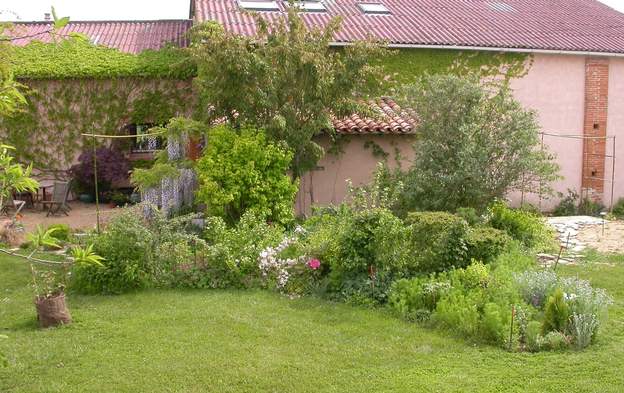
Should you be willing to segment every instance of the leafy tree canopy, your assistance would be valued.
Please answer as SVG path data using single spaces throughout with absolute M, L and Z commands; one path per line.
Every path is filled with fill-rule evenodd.
M 322 131 L 332 132 L 331 116 L 347 116 L 357 111 L 368 113 L 362 104 L 367 97 L 379 94 L 385 81 L 381 68 L 369 59 L 380 58 L 385 52 L 380 44 L 372 41 L 357 42 L 341 50 L 330 49 L 330 44 L 341 23 L 339 18 L 331 20 L 325 28 L 307 29 L 295 7 L 290 7 L 287 16 L 268 23 L 258 15 L 254 16 L 258 28 L 255 36 L 247 37 L 225 31 L 219 24 L 211 22 L 195 26 L 191 32 L 191 53 L 198 66 L 198 75 L 194 82 L 199 91 L 201 116 L 208 121 L 226 117 L 237 129 L 244 124 L 264 130 L 270 138 L 285 142 L 294 153 L 292 168 L 294 174 L 298 175 L 314 167 L 323 153 L 322 147 L 312 141 L 312 137 Z
M 416 160 L 406 176 L 402 202 L 405 210 L 440 210 L 453 211 L 461 207 L 472 207 L 480 211 L 495 199 L 504 197 L 507 192 L 515 190 L 546 193 L 550 191 L 549 183 L 558 178 L 558 167 L 549 152 L 540 146 L 539 126 L 534 112 L 525 110 L 513 97 L 507 85 L 481 85 L 478 80 L 471 81 L 454 76 L 437 76 L 425 77 L 415 84 L 406 86 L 400 94 L 402 103 L 408 107 L 415 108 L 419 116 L 419 139 L 415 145 Z

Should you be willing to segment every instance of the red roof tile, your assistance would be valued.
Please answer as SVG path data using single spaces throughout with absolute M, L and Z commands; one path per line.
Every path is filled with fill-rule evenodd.
M 369 118 L 361 117 L 356 114 L 344 119 L 336 119 L 332 122 L 336 132 L 342 134 L 414 134 L 417 123 L 417 118 L 414 112 L 403 109 L 390 98 L 386 97 L 370 102 L 372 110 L 379 113 L 379 117 Z
M 186 33 L 193 23 L 189 20 L 160 20 L 156 21 L 85 21 L 71 22 L 57 33 L 63 37 L 71 33 L 79 33 L 87 35 L 93 43 L 119 49 L 124 52 L 137 53 L 147 49 L 158 49 L 169 43 L 179 46 L 187 46 Z M 50 32 L 52 24 L 48 22 L 16 22 L 8 33 L 14 37 L 23 37 L 12 42 L 16 45 L 25 45 L 34 40 L 50 42 L 52 38 Z
M 361 0 L 370 3 L 383 3 L 390 11 L 391 15 L 365 15 L 359 7 L 356 0 L 323 0 L 327 12 L 317 13 L 309 12 L 302 14 L 307 26 L 324 26 L 332 17 L 340 15 L 343 19 L 342 29 L 335 36 L 336 43 L 344 43 L 366 38 L 370 35 L 398 46 L 404 45 L 459 46 L 620 53 L 624 53 L 624 15 L 595 0 Z M 195 0 L 195 16 L 198 21 L 214 20 L 222 24 L 229 30 L 240 34 L 251 35 L 256 30 L 252 16 L 240 9 L 236 0 Z M 287 1 L 277 0 L 280 12 L 260 12 L 264 17 L 270 20 L 283 16 Z

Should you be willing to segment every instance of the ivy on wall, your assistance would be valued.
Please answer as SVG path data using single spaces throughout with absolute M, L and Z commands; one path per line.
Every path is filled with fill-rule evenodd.
M 147 50 L 137 54 L 125 53 L 113 48 L 93 45 L 87 38 L 79 35 L 54 43 L 45 43 L 38 41 L 34 41 L 23 47 L 16 47 L 12 56 L 13 73 L 17 79 L 58 79 L 79 78 L 102 79 L 122 77 L 159 78 L 187 80 L 196 75 L 196 68 L 185 49 L 168 47 L 158 50 Z
M 532 56 L 526 53 L 520 53 L 485 51 L 465 51 L 446 49 L 436 49 L 422 48 L 420 49 L 397 49 L 391 50 L 389 55 L 380 61 L 384 66 L 389 75 L 399 84 L 407 84 L 415 82 L 417 78 L 425 74 L 452 74 L 462 76 L 470 75 L 485 78 L 498 78 L 502 80 L 509 80 L 523 77 L 531 67 L 532 61 Z
M 120 134 L 126 124 L 139 123 L 164 123 L 173 117 L 186 113 L 189 106 L 190 82 L 164 79 L 119 78 L 106 80 L 86 79 L 44 80 L 35 80 L 23 81 L 29 88 L 26 94 L 28 105 L 24 110 L 12 117 L 4 119 L 0 122 L 0 138 L 16 147 L 20 159 L 34 163 L 35 167 L 51 169 L 66 169 L 81 151 L 86 141 L 80 133 L 92 133 L 110 135 Z

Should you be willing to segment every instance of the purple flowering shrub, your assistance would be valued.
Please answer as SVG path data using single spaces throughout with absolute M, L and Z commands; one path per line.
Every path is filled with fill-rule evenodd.
M 98 182 L 98 189 L 100 193 L 105 192 L 111 189 L 112 183 L 125 180 L 129 177 L 130 164 L 128 160 L 121 151 L 112 147 L 100 147 L 96 151 Z M 93 150 L 86 150 L 78 157 L 78 163 L 71 168 L 70 172 L 73 177 L 76 188 L 78 192 L 95 194 Z

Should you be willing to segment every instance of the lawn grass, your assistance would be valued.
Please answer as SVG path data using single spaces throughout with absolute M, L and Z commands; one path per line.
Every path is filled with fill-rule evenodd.
M 69 302 L 75 323 L 63 328 L 40 330 L 36 327 L 27 265 L 13 258 L 0 256 L 0 333 L 10 337 L 0 341 L 0 350 L 8 355 L 10 366 L 0 370 L 0 392 L 380 392 L 624 392 L 624 256 L 607 258 L 593 253 L 586 265 L 560 268 L 563 273 L 590 279 L 594 285 L 607 289 L 616 300 L 598 343 L 583 352 L 538 353 L 509 353 L 499 348 L 471 344 L 444 333 L 402 321 L 383 311 L 363 309 L 311 299 L 290 300 L 267 292 L 155 290 L 112 297 L 69 295 Z

